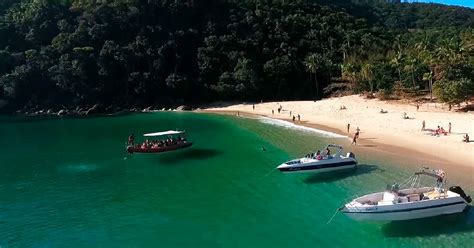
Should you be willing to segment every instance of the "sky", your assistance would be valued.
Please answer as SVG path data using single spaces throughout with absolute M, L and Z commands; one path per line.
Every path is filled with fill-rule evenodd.
M 449 5 L 454 5 L 463 6 L 467 7 L 474 8 L 474 0 L 409 0 L 409 2 L 428 2 L 444 4 Z

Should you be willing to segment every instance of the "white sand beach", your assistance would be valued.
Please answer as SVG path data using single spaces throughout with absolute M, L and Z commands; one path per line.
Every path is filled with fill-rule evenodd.
M 392 152 L 410 151 L 419 154 L 429 155 L 431 161 L 441 160 L 472 168 L 474 168 L 474 142 L 467 143 L 462 141 L 464 135 L 468 133 L 471 139 L 474 140 L 474 112 L 463 113 L 452 111 L 448 111 L 447 106 L 438 103 L 420 104 L 418 111 L 415 104 L 405 103 L 398 101 L 383 101 L 375 99 L 366 99 L 360 96 L 354 95 L 342 97 L 325 99 L 318 101 L 304 101 L 270 102 L 255 104 L 253 110 L 253 104 L 239 104 L 222 107 L 214 107 L 203 110 L 209 112 L 238 112 L 242 114 L 265 116 L 278 119 L 291 120 L 293 115 L 296 117 L 295 124 L 317 127 L 324 130 L 331 131 L 346 135 L 352 138 L 358 126 L 360 130 L 360 137 L 358 141 L 357 149 L 371 149 L 368 145 L 364 148 L 364 144 L 379 144 L 379 149 L 388 149 Z M 433 130 L 440 126 L 449 131 L 449 122 L 451 122 L 451 132 L 446 135 L 433 135 Z M 422 121 L 426 122 L 426 130 L 422 131 Z M 409 119 L 401 118 L 405 112 Z M 348 122 L 351 126 L 348 134 L 347 129 Z M 281 105 L 282 109 L 278 114 L 278 109 Z M 380 113 L 382 108 L 387 113 Z M 300 122 L 297 118 L 298 114 L 301 118 Z

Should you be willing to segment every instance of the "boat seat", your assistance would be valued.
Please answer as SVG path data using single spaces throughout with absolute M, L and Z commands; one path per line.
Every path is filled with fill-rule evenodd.
M 442 197 L 443 196 L 445 195 L 437 191 L 429 191 L 431 192 L 424 193 L 424 197 L 425 196 L 432 200 L 433 199 L 438 199 Z
M 398 203 L 406 203 L 410 201 L 408 197 L 404 196 L 398 198 Z
M 419 201 L 420 199 L 420 195 L 418 194 L 409 194 L 411 195 L 407 195 L 408 201 L 411 202 Z

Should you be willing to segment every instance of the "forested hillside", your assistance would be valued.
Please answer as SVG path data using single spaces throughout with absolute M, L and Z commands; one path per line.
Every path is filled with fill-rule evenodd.
M 382 97 L 391 95 L 410 96 L 434 91 L 441 101 L 453 103 L 463 101 L 474 94 L 474 10 L 433 4 L 375 4 L 353 3 L 347 0 L 334 1 L 208 0 L 114 0 L 91 1 L 81 0 L 29 0 L 17 1 L 10 0 L 0 2 L 0 98 L 3 111 L 70 108 L 90 106 L 97 103 L 124 108 L 152 106 L 167 106 L 186 103 L 199 103 L 220 100 L 269 100 L 316 99 L 338 92 L 377 92 Z

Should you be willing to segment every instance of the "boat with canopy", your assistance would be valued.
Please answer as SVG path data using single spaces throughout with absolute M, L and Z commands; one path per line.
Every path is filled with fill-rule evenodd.
M 135 144 L 133 134 L 129 138 L 128 145 L 126 149 L 128 153 L 156 153 L 167 152 L 176 150 L 181 149 L 192 146 L 193 143 L 187 140 L 185 131 L 177 131 L 170 130 L 166 131 L 158 132 L 144 134 L 145 140 L 140 144 Z
M 442 170 L 438 169 L 434 170 L 424 167 L 422 169 L 404 182 L 400 184 L 396 184 L 389 186 L 385 192 L 381 192 L 364 195 L 353 200 L 340 209 L 344 213 L 355 220 L 378 221 L 396 221 L 423 218 L 462 212 L 471 201 L 471 197 L 466 194 L 459 185 L 446 188 L 446 173 Z M 420 186 L 420 180 L 422 176 L 432 177 L 436 179 L 436 186 Z

